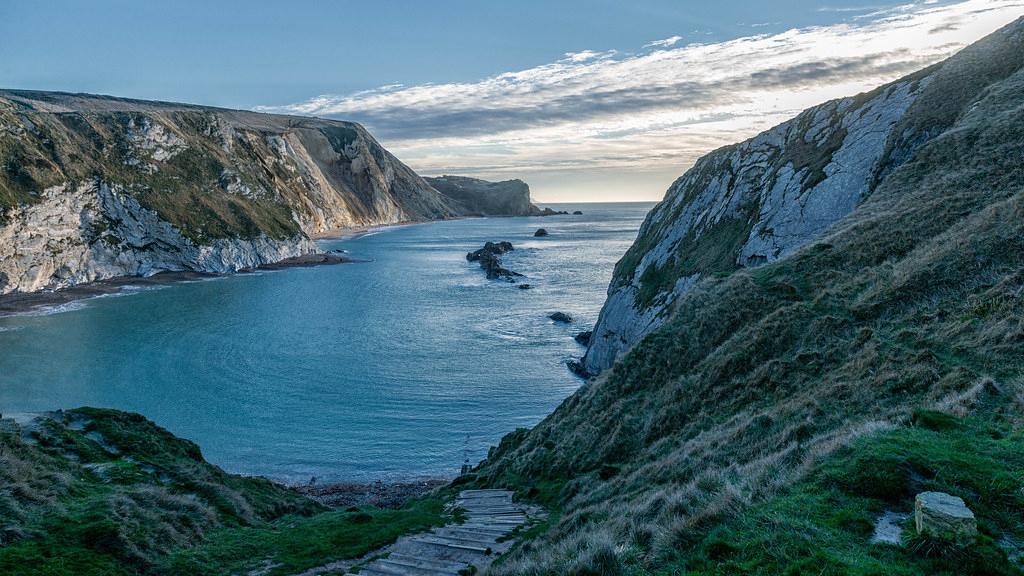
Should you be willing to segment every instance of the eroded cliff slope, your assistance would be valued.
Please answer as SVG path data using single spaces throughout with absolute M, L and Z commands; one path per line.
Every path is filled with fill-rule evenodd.
M 888 136 L 871 182 L 852 211 L 802 248 L 755 242 L 743 231 L 712 247 L 724 247 L 726 268 L 702 275 L 667 311 L 667 319 L 601 375 L 585 384 L 539 425 L 510 434 L 461 482 L 483 486 L 516 486 L 522 496 L 546 502 L 559 512 L 534 540 L 502 561 L 498 574 L 1022 574 L 1021 478 L 1024 471 L 1024 228 L 1024 20 L 1020 20 L 919 77 L 924 86 Z M 916 494 L 933 490 L 960 496 L 977 516 L 979 535 L 965 547 L 944 548 L 906 526 L 895 544 L 875 544 L 872 533 L 887 513 L 913 515 Z M 675 204 L 672 194 L 651 217 L 632 255 L 637 263 L 660 253 L 688 255 L 656 241 L 676 224 L 666 216 L 685 220 L 687 201 Z M 770 262 L 758 267 L 740 266 L 743 254 L 761 254 Z M 744 247 L 767 246 L 772 250 L 744 252 Z M 713 155 L 727 167 L 728 151 Z
M 584 367 L 593 374 L 611 366 L 615 359 L 664 322 L 676 301 L 702 279 L 776 261 L 821 237 L 839 220 L 846 216 L 887 179 L 894 169 L 913 159 L 919 149 L 951 126 L 965 105 L 990 85 L 1019 69 L 1024 58 L 1024 45 L 1019 36 L 1001 33 L 972 46 L 944 62 L 865 94 L 826 103 L 806 111 L 797 117 L 738 145 L 725 147 L 702 158 L 670 187 L 663 201 L 650 212 L 635 243 L 616 267 L 606 301 L 584 360 Z
M 312 251 L 308 236 L 337 228 L 445 218 L 460 215 L 459 209 L 377 143 L 361 126 L 353 123 L 86 95 L 0 90 L 0 293 L 57 288 L 114 276 L 146 274 L 162 270 L 232 271 Z

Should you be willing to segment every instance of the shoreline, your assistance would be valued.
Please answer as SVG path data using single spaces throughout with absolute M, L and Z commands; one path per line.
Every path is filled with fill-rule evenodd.
M 148 287 L 169 285 L 184 282 L 207 280 L 257 272 L 361 262 L 365 261 L 333 253 L 313 253 L 259 266 L 255 268 L 245 268 L 233 273 L 224 274 L 189 271 L 172 271 L 162 272 L 149 276 L 124 276 L 90 282 L 56 290 L 0 295 L 0 318 L 33 313 L 45 308 L 60 306 L 74 302 L 122 292 L 126 287 Z
M 74 302 L 119 293 L 125 288 L 131 286 L 149 287 L 226 277 L 263 270 L 270 271 L 301 267 L 366 262 L 361 260 L 329 252 L 318 252 L 262 265 L 255 268 L 244 268 L 232 273 L 215 273 L 188 271 L 168 271 L 146 276 L 123 276 L 79 284 L 62 289 L 0 295 L 0 318 L 33 313 L 43 308 L 60 306 Z M 466 216 L 423 221 L 403 221 L 393 223 L 335 228 L 308 236 L 313 242 L 356 238 L 379 230 L 448 221 L 481 218 L 545 217 L 550 214 L 513 216 Z
M 370 505 L 380 508 L 397 509 L 410 500 L 424 496 L 451 483 L 452 479 L 434 478 L 424 478 L 416 480 L 380 481 L 370 483 L 342 482 L 323 484 L 287 485 L 292 489 L 330 508 L 355 507 Z

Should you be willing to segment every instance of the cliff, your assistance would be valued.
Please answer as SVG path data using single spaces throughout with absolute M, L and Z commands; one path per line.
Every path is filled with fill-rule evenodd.
M 440 177 L 426 177 L 426 181 L 448 199 L 465 215 L 476 216 L 529 216 L 542 215 L 544 212 L 531 203 L 529 186 L 519 179 L 495 182 L 466 177 L 445 175 Z
M 336 228 L 447 218 L 460 215 L 461 210 L 378 144 L 361 126 L 352 123 L 88 95 L 0 90 L 0 294 L 60 288 L 87 281 L 168 270 L 227 272 L 313 251 L 309 236 Z
M 635 334 L 648 332 L 609 369 L 587 382 L 537 427 L 508 434 L 461 483 L 478 486 L 514 486 L 523 497 L 546 503 L 557 512 L 536 538 L 500 563 L 497 574 L 1021 574 L 1024 531 L 1020 522 L 1024 437 L 1024 347 L 1024 18 L 930 69 L 861 97 L 826 104 L 745 144 L 712 153 L 679 181 L 648 219 L 636 244 L 619 266 L 604 319 L 616 308 L 640 322 Z M 977 517 L 980 534 L 964 547 L 952 547 L 896 522 L 896 544 L 875 544 L 871 536 L 889 514 L 914 514 L 915 494 L 937 490 L 961 497 Z
M 700 280 L 774 262 L 821 238 L 834 224 L 852 212 L 883 183 L 896 168 L 913 159 L 918 150 L 951 126 L 964 106 L 991 83 L 1019 68 L 1024 49 L 1016 37 L 991 39 L 974 45 L 944 62 L 870 92 L 822 104 L 743 143 L 716 150 L 700 160 L 667 190 L 664 200 L 649 213 L 633 246 L 617 265 L 583 365 L 593 374 L 610 367 L 615 359 L 665 322 L 677 300 L 691 290 Z

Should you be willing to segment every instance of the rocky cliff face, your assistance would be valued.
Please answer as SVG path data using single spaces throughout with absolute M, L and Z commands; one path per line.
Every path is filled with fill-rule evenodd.
M 0 90 L 0 294 L 65 287 L 85 281 L 170 270 L 231 271 L 313 251 L 309 236 L 336 228 L 445 218 L 461 215 L 461 210 L 378 144 L 361 126 L 352 123 L 85 95 Z
M 826 103 L 808 110 L 793 119 L 740 144 L 720 149 L 702 158 L 670 187 L 663 201 L 647 216 L 635 243 L 618 264 L 583 364 L 592 374 L 610 367 L 617 357 L 663 323 L 675 302 L 701 279 L 775 261 L 816 240 L 859 205 L 897 168 L 914 157 L 916 151 L 953 124 L 962 104 L 975 97 L 988 83 L 1004 77 L 1020 66 L 1024 47 L 1020 37 L 1005 31 L 968 48 L 944 62 L 863 95 Z
M 497 182 L 492 182 L 475 178 L 445 175 L 445 176 L 424 179 L 454 204 L 464 215 L 481 216 L 526 216 L 539 215 L 543 212 L 531 203 L 529 186 L 519 179 Z

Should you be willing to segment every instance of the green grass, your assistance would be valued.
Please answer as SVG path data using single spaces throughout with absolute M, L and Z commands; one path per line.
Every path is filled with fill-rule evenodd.
M 684 531 L 674 535 L 679 546 L 658 573 L 709 574 L 823 574 L 869 576 L 893 575 L 1022 574 L 1021 566 L 1010 562 L 997 542 L 1007 536 L 1024 538 L 1024 492 L 1024 434 L 1005 425 L 972 418 L 949 427 L 948 419 L 941 430 L 909 427 L 863 439 L 842 450 L 816 468 L 809 477 L 772 498 L 724 518 L 711 531 Z M 979 519 L 980 533 L 974 546 L 930 556 L 912 547 L 870 543 L 875 521 L 884 510 L 912 513 L 914 494 L 929 490 L 943 491 L 962 497 Z M 903 534 L 909 545 L 913 531 L 909 524 Z
M 445 522 L 442 496 L 415 501 L 396 511 L 368 507 L 356 512 L 331 511 L 294 491 L 264 479 L 231 475 L 205 461 L 197 444 L 176 437 L 140 415 L 102 409 L 84 408 L 54 414 L 29 436 L 0 433 L 0 574 L 51 575 L 222 574 L 248 570 L 266 561 L 281 565 L 271 573 L 288 573 L 340 559 L 357 557 L 402 535 Z
M 218 575 L 248 571 L 266 561 L 276 566 L 269 574 L 290 574 L 337 560 L 356 558 L 392 542 L 403 534 L 422 531 L 445 522 L 447 517 L 443 510 L 443 500 L 425 499 L 413 502 L 398 510 L 387 510 L 365 507 L 358 512 L 331 511 L 311 517 L 284 517 L 267 526 L 235 529 L 223 529 L 213 532 L 202 545 L 172 554 L 157 564 L 154 573 L 172 575 Z

